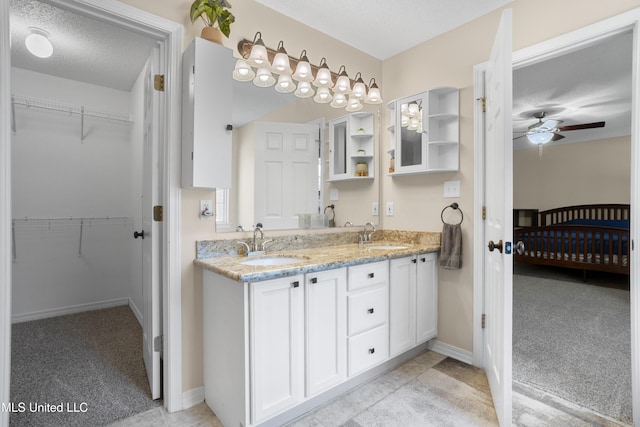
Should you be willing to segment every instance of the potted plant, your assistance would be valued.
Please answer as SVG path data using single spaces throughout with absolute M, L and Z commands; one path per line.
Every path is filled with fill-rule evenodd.
M 192 23 L 201 18 L 205 24 L 201 36 L 206 39 L 222 45 L 222 38 L 220 32 L 228 38 L 230 34 L 230 26 L 235 20 L 235 16 L 228 10 L 232 7 L 227 0 L 195 0 L 191 6 L 190 15 Z

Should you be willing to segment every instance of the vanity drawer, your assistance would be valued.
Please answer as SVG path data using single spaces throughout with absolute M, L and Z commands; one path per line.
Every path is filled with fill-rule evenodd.
M 348 290 L 350 291 L 370 286 L 388 283 L 389 276 L 388 261 L 381 261 L 372 263 L 348 267 Z
M 388 322 L 388 290 L 387 286 L 381 286 L 361 292 L 348 296 L 348 335 L 351 336 Z
M 388 357 L 388 345 L 389 341 L 388 326 L 389 325 L 385 324 L 378 327 L 349 338 L 348 351 L 348 375 L 353 376 L 367 369 L 385 361 Z

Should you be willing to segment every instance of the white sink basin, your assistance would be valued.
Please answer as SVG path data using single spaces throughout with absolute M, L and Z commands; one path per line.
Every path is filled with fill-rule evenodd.
M 409 247 L 409 246 L 402 245 L 382 244 L 371 244 L 369 245 L 365 245 L 365 248 L 371 249 L 384 250 L 394 250 L 405 249 Z
M 304 259 L 295 257 L 263 257 L 259 258 L 255 258 L 246 260 L 240 262 L 240 264 L 254 266 L 276 266 L 296 263 L 299 262 L 304 261 Z

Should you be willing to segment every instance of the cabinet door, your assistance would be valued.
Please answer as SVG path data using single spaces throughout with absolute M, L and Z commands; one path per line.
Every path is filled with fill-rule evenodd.
M 427 104 L 427 92 L 403 98 L 398 100 L 395 109 L 396 118 L 395 129 L 395 135 L 396 139 L 395 146 L 395 174 L 408 174 L 425 172 L 427 167 L 427 136 L 425 132 L 426 128 L 424 121 L 425 111 Z
M 324 271 L 306 275 L 305 284 L 306 330 L 306 396 L 311 396 L 343 381 L 346 377 L 346 268 Z
M 229 127 L 232 122 L 231 112 L 232 94 L 232 73 L 235 61 L 231 49 L 196 37 L 183 54 L 182 150 L 182 186 L 186 188 L 231 188 L 232 135 Z
M 348 123 L 346 117 L 329 122 L 329 180 L 338 180 L 347 178 L 350 174 L 349 163 L 349 155 L 347 147 Z
M 417 344 L 424 342 L 437 336 L 437 291 L 438 287 L 437 272 L 437 253 L 431 253 L 429 254 L 422 254 L 417 257 L 417 265 L 416 306 L 416 330 Z
M 301 401 L 304 396 L 304 360 L 303 356 L 304 336 L 304 276 L 296 276 L 253 283 L 250 284 L 250 360 L 251 417 L 252 423 L 256 423 Z
M 390 260 L 390 287 L 389 321 L 390 335 L 390 356 L 393 357 L 413 347 L 416 342 L 416 303 L 415 299 L 416 289 L 416 257 L 406 257 Z

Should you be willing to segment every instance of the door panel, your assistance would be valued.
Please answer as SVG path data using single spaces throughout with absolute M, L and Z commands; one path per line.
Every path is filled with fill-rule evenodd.
M 161 266 L 161 223 L 153 220 L 153 206 L 161 204 L 159 182 L 161 168 L 159 158 L 157 129 L 159 129 L 159 93 L 153 89 L 153 80 L 159 66 L 159 49 L 155 48 L 148 62 L 145 78 L 144 96 L 143 179 L 141 205 L 144 236 L 142 240 L 143 334 L 143 356 L 151 391 L 152 399 L 157 399 L 161 397 L 161 374 L 160 370 L 161 344 Z
M 486 218 L 484 225 L 486 239 L 495 243 L 512 241 L 512 138 L 511 134 L 512 98 L 512 58 L 511 35 L 512 21 L 511 10 L 507 9 L 503 12 L 485 76 L 486 117 L 485 150 L 485 179 L 486 187 L 485 196 Z M 506 251 L 495 249 L 490 252 L 488 246 L 485 250 L 485 312 L 486 316 L 485 367 L 500 425 L 511 425 L 512 409 L 512 258 Z

